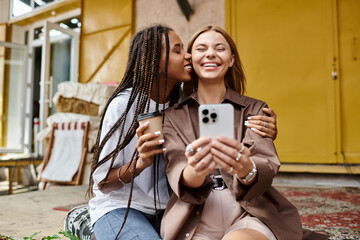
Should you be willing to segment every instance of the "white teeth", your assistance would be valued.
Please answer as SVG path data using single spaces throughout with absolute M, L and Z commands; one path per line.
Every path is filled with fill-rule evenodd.
M 191 69 L 193 68 L 189 65 L 185 66 L 185 69 Z
M 216 67 L 218 65 L 214 64 L 205 64 L 202 66 L 207 67 Z

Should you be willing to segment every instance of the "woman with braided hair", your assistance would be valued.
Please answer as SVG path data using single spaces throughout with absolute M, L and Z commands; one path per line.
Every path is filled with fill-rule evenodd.
M 113 95 L 109 99 L 100 123 L 95 149 L 90 178 L 89 193 L 95 193 L 95 197 L 89 201 L 89 210 L 96 239 L 161 239 L 158 233 L 162 215 L 169 198 L 169 193 L 162 154 L 166 149 L 162 148 L 163 139 L 155 140 L 158 136 L 158 132 L 143 134 L 149 123 L 139 126 L 137 120 L 139 113 L 163 110 L 177 101 L 180 83 L 190 81 L 192 69 L 190 62 L 191 55 L 184 51 L 183 44 L 177 34 L 168 27 L 157 25 L 145 29 L 135 34 L 131 42 L 126 70 L 122 80 Z M 271 125 L 266 128 L 261 128 L 262 121 L 258 122 L 253 122 L 263 134 L 269 134 L 273 137 L 276 136 L 276 124 Z M 273 122 L 275 117 L 269 117 Z
M 159 227 L 161 212 L 166 207 L 169 195 L 162 158 L 153 156 L 164 151 L 160 146 L 163 141 L 151 140 L 158 136 L 158 133 L 141 134 L 148 124 L 138 128 L 137 118 L 140 113 L 164 109 L 169 105 L 170 93 L 178 83 L 191 80 L 190 55 L 183 50 L 183 45 L 179 37 L 168 27 L 157 25 L 145 29 L 135 34 L 131 43 L 127 65 L 122 81 L 108 101 L 99 127 L 99 131 L 95 147 L 90 180 L 89 192 L 97 195 L 89 201 L 89 210 L 96 239 L 161 239 L 156 231 Z

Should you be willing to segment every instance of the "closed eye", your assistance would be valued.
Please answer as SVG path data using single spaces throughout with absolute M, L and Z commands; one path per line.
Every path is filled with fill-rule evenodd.
M 173 48 L 173 51 L 176 53 L 180 54 L 182 49 L 182 46 L 179 44 L 175 44 Z

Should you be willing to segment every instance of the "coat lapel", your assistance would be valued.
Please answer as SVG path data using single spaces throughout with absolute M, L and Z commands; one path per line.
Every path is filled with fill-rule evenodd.
M 186 145 L 196 140 L 196 136 L 195 134 L 198 130 L 193 128 L 192 123 L 189 112 L 188 105 L 184 105 L 182 108 L 178 108 L 178 109 L 173 108 L 169 109 L 171 111 L 166 111 L 167 116 L 172 125 L 181 138 L 182 140 L 185 144 Z

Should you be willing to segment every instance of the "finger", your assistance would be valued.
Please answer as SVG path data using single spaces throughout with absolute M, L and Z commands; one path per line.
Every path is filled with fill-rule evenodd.
M 269 136 L 274 140 L 276 139 L 277 135 L 277 121 L 278 121 L 276 113 L 270 108 L 267 109 L 267 108 L 262 109 L 273 118 L 274 122 L 273 121 L 274 125 L 274 129 L 273 127 L 274 133 L 272 136 Z
M 210 153 L 203 158 L 203 159 L 197 163 L 194 167 L 195 172 L 200 175 L 206 175 L 210 174 L 211 171 L 215 168 L 216 164 L 213 160 L 213 155 Z
M 154 149 L 146 152 L 140 153 L 140 157 L 143 159 L 147 159 L 154 156 L 154 155 L 162 153 L 166 151 L 166 149 L 164 148 L 160 148 L 158 149 Z
M 162 139 L 158 140 L 156 140 L 148 141 L 144 142 L 141 146 L 137 148 L 139 153 L 141 153 L 149 151 L 156 148 L 160 145 L 164 143 L 164 140 Z
M 247 118 L 249 119 L 245 122 L 254 122 L 252 123 L 258 122 L 275 123 L 276 121 L 276 119 L 275 118 L 263 115 L 257 115 L 255 116 L 251 116 Z
M 199 147 L 197 153 L 194 155 L 198 155 L 196 156 L 200 159 L 209 154 L 211 147 L 211 142 L 210 142 L 204 146 L 200 147 L 202 148 Z
M 269 115 L 270 117 L 274 117 L 276 120 L 277 116 L 276 113 L 272 110 L 274 109 L 268 108 L 263 108 L 263 111 Z
M 271 136 L 270 134 L 263 131 L 258 130 L 256 127 L 253 127 L 249 129 L 253 130 L 252 131 L 262 136 L 263 137 L 267 137 L 272 138 L 272 134 Z
M 247 121 L 246 121 L 244 125 L 250 128 L 255 128 L 266 133 L 270 134 L 274 132 L 275 132 L 276 128 L 274 123 L 266 123 L 266 127 L 264 123 L 265 122 L 255 121 L 251 121 L 253 122 Z
M 138 146 L 141 146 L 144 142 L 149 141 L 159 136 L 162 133 L 159 131 L 158 131 L 151 133 L 147 133 L 139 137 L 138 138 Z
M 214 156 L 214 162 L 215 162 L 223 168 L 224 170 L 229 171 L 230 168 L 231 170 L 231 166 L 233 168 L 232 172 L 228 172 L 228 173 L 233 175 L 234 174 L 238 172 L 234 166 L 229 165 L 225 163 L 220 159 L 218 157 Z
M 206 168 L 201 171 L 200 172 L 201 175 L 206 175 L 206 176 L 208 175 L 213 171 L 217 164 L 216 162 L 212 160 Z
M 195 166 L 197 164 L 198 160 L 198 158 L 197 160 L 195 155 L 194 155 L 188 158 L 188 165 Z
M 215 148 L 212 148 L 211 151 L 214 157 L 214 160 L 217 159 L 216 161 L 219 165 L 225 169 L 227 169 L 232 166 L 233 166 L 233 168 L 236 163 L 236 161 L 232 158 L 220 151 Z
M 216 152 L 220 152 L 222 154 L 220 155 L 216 155 L 220 158 L 222 157 L 220 156 L 226 155 L 229 159 L 236 158 L 237 154 L 238 156 L 238 151 L 239 151 L 236 145 L 238 144 L 236 143 L 231 146 L 225 143 L 225 144 L 219 140 L 218 141 L 217 139 L 212 142 L 212 147 L 211 151 L 214 155 L 213 150 L 216 150 Z
M 277 135 L 277 131 L 274 124 L 269 124 L 266 128 L 262 126 L 257 125 L 247 124 L 247 127 L 251 129 L 254 132 L 258 134 L 263 137 L 268 137 L 274 140 L 275 140 Z
M 209 151 L 209 153 L 204 156 L 204 157 L 199 160 L 197 159 L 195 164 L 194 165 L 195 169 L 200 170 L 201 170 L 207 167 L 212 161 L 212 155 Z
M 187 156 L 189 164 L 195 166 L 196 163 L 202 161 L 203 158 L 207 156 L 210 153 L 211 145 L 210 143 L 201 148 L 198 152 L 193 155 L 189 155 Z
M 234 155 L 237 155 L 237 151 L 238 151 L 244 146 L 238 140 L 224 136 L 218 136 L 213 142 L 214 145 L 217 141 L 221 143 L 222 144 L 224 144 L 229 147 L 234 149 L 236 150 L 232 150 L 236 152 Z M 231 149 L 227 149 L 225 151 L 229 150 Z
M 228 169 L 229 167 L 229 165 L 224 162 L 216 156 L 215 155 L 213 156 L 214 162 L 216 162 L 221 168 L 225 169 Z
M 196 171 L 196 173 L 197 175 L 206 176 L 210 174 L 214 169 L 216 166 L 217 165 L 215 161 L 212 161 L 207 167 L 201 170 Z
M 200 150 L 203 145 L 207 144 L 211 141 L 211 137 L 200 137 L 200 138 L 192 142 L 191 145 L 192 149 L 196 152 Z M 188 157 L 192 154 L 189 154 L 189 153 L 185 151 L 185 155 Z
M 143 131 L 149 126 L 149 121 L 146 121 L 145 123 L 141 125 L 136 129 L 136 133 L 138 137 L 142 136 L 143 135 Z
M 263 120 L 247 120 L 249 121 L 245 121 L 244 124 L 244 125 L 248 126 L 250 124 L 254 125 L 263 126 L 267 125 L 267 122 Z

